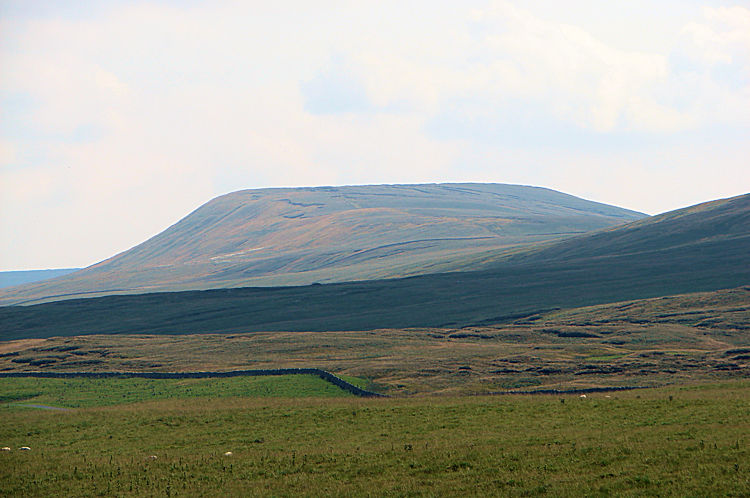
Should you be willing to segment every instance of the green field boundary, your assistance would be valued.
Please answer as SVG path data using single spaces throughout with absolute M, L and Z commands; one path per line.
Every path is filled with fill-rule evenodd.
M 314 375 L 352 394 L 362 397 L 387 397 L 385 395 L 363 389 L 327 371 L 316 368 L 282 368 L 280 369 L 266 369 L 222 371 L 176 372 L 49 372 L 0 372 L 0 378 L 90 378 L 133 378 L 156 379 L 191 379 L 224 378 L 248 376 Z

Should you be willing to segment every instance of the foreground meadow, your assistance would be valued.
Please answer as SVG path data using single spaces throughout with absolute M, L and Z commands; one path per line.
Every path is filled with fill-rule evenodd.
M 425 397 L 406 399 L 313 398 L 299 399 L 255 398 L 208 398 L 176 399 L 56 412 L 6 405 L 0 408 L 0 445 L 13 447 L 13 452 L 0 452 L 0 489 L 7 496 L 95 495 L 337 495 L 609 495 L 746 496 L 750 491 L 750 381 L 578 396 Z M 30 446 L 32 451 L 17 451 L 19 446 Z

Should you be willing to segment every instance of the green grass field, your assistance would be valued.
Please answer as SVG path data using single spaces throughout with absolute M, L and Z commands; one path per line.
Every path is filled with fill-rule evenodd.
M 259 397 L 340 397 L 351 396 L 347 392 L 315 376 L 309 375 L 286 375 L 280 376 L 219 378 L 211 379 L 181 379 L 97 378 L 48 379 L 42 378 L 0 378 L 0 403 L 12 403 L 16 406 L 27 404 L 39 404 L 57 407 L 74 408 L 119 405 L 147 401 L 192 398 Z M 361 379 L 347 377 L 347 381 L 363 386 L 367 383 Z
M 750 491 L 750 382 L 746 381 L 591 395 L 584 399 L 577 396 L 432 397 L 389 399 L 329 398 L 286 399 L 270 398 L 209 398 L 175 399 L 60 412 L 0 407 L 0 445 L 15 449 L 0 453 L 0 486 L 5 496 L 75 495 L 79 496 L 180 495 L 222 496 L 275 495 L 347 496 L 354 495 L 419 495 L 602 496 L 614 494 L 630 496 L 746 496 Z M 15 450 L 28 445 L 32 451 Z

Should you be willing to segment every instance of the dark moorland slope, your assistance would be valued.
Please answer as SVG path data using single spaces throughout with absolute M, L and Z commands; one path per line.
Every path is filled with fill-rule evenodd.
M 438 264 L 490 250 L 505 250 L 622 224 L 644 217 L 640 213 L 585 200 L 544 188 L 496 184 L 432 184 L 428 185 L 385 185 L 249 190 L 232 193 L 213 199 L 168 229 L 140 245 L 93 266 L 61 278 L 0 291 L 0 304 L 28 304 L 49 300 L 110 294 L 257 286 L 297 285 L 399 277 L 450 270 Z
M 194 333 L 268 331 L 363 330 L 382 328 L 428 327 L 454 327 L 505 322 L 545 310 L 744 286 L 750 283 L 750 194 L 694 206 L 615 229 L 566 240 L 537 251 L 516 255 L 512 259 L 492 262 L 482 271 L 445 273 L 400 279 L 342 283 L 299 287 L 248 288 L 131 295 L 72 300 L 30 306 L 0 308 L 0 340 L 100 333 Z
M 710 263 L 709 255 L 716 256 L 715 264 L 722 265 L 722 259 L 731 258 L 733 251 L 750 250 L 750 194 L 730 198 L 713 201 L 647 218 L 639 221 L 575 237 L 536 249 L 530 250 L 508 259 L 511 264 L 603 258 L 628 255 L 648 258 L 663 251 L 700 255 Z

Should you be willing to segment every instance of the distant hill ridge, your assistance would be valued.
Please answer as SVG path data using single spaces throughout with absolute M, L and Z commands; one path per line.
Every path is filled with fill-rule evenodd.
M 545 265 L 570 264 L 577 261 L 587 262 L 623 258 L 640 258 L 646 261 L 672 253 L 676 259 L 701 256 L 700 260 L 711 266 L 718 267 L 729 263 L 735 254 L 750 256 L 750 193 L 734 197 L 711 201 L 646 218 L 633 222 L 574 236 L 561 240 L 530 245 L 511 252 L 492 251 L 466 259 L 459 264 L 454 261 L 454 266 L 463 270 L 482 270 L 529 265 Z M 717 257 L 713 262 L 709 256 Z M 746 268 L 739 268 L 740 273 Z
M 629 224 L 510 253 L 500 251 L 471 256 L 471 270 L 400 278 L 292 287 L 243 288 L 114 296 L 61 301 L 35 305 L 0 307 L 0 340 L 86 334 L 129 333 L 231 333 L 261 331 L 326 331 L 421 327 L 455 328 L 532 320 L 544 311 L 746 286 L 750 285 L 750 194 L 703 204 Z
M 617 225 L 645 217 L 640 213 L 586 200 L 545 188 L 515 185 L 462 183 L 458 184 L 384 185 L 244 190 L 216 197 L 158 235 L 133 248 L 86 269 L 58 278 L 0 291 L 0 304 L 30 303 L 65 298 L 124 293 L 255 286 L 297 285 L 399 277 L 446 271 L 454 262 L 488 251 L 503 251 Z
M 688 249 L 713 243 L 724 245 L 727 251 L 735 244 L 750 251 L 750 195 L 742 195 L 734 197 L 712 201 L 662 214 L 631 223 L 575 237 L 552 244 L 536 252 L 529 252 L 527 259 L 536 261 L 567 258 L 583 259 L 595 257 L 629 254 L 644 254 L 674 248 Z

